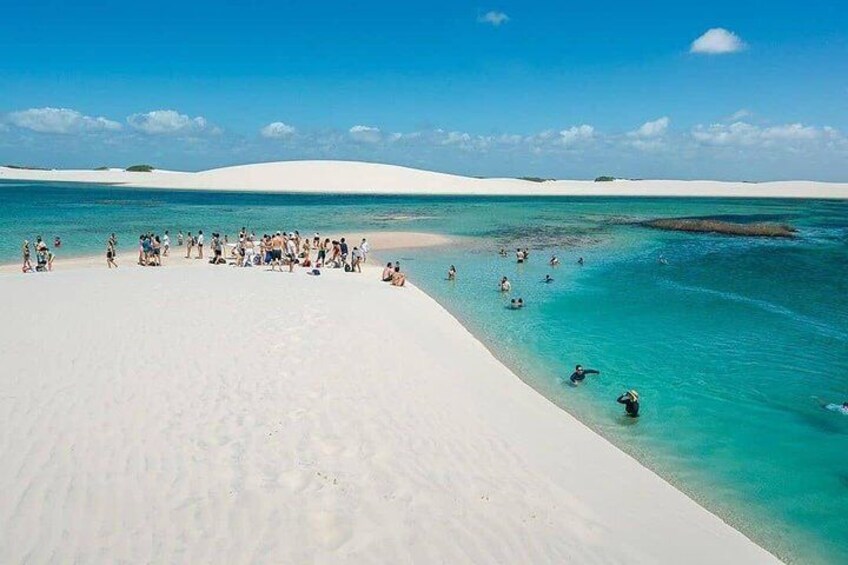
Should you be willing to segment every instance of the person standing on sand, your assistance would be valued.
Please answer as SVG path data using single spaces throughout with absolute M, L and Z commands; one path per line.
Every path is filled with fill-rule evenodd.
M 367 256 L 370 250 L 370 245 L 364 237 L 360 244 L 359 248 L 361 252 L 362 256 L 362 262 L 367 262 Z
M 297 261 L 297 246 L 295 238 L 291 237 L 286 241 L 286 260 L 288 264 L 289 268 L 289 272 L 293 272 L 293 268 Z
M 341 238 L 339 245 L 342 263 L 346 263 L 348 258 L 349 250 L 348 244 L 346 242 L 345 238 Z
M 107 239 L 106 251 L 106 255 L 107 265 L 109 269 L 113 268 L 117 268 L 118 266 L 115 260 L 115 250 L 112 238 Z
M 194 239 L 193 238 L 191 232 L 187 232 L 186 238 L 185 241 L 186 249 L 186 253 L 185 258 L 188 259 L 190 258 L 192 248 Z
M 178 231 L 177 239 L 177 243 L 179 247 L 182 247 L 183 245 L 183 235 L 181 231 L 182 230 Z
M 363 260 L 363 255 L 361 251 L 358 247 L 354 247 L 352 252 L 351 259 L 351 272 L 356 272 L 361 273 L 361 263 Z
M 162 242 L 162 256 L 168 257 L 170 246 L 170 242 L 169 231 L 165 229 L 164 236 Z
M 203 259 L 204 238 L 202 230 L 198 230 L 198 235 L 196 239 L 198 251 L 197 259 Z
M 26 273 L 32 271 L 33 269 L 31 262 L 30 248 L 28 240 L 24 240 L 22 246 L 22 253 L 23 259 L 22 272 Z
M 281 232 L 277 231 L 270 241 L 271 249 L 271 270 L 274 270 L 278 266 L 282 272 L 282 258 L 283 240 Z

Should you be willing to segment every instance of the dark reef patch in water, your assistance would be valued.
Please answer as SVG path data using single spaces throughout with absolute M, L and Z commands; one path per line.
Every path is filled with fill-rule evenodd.
M 789 224 L 763 223 L 745 223 L 731 222 L 709 218 L 667 218 L 640 222 L 639 225 L 650 228 L 659 230 L 717 234 L 735 236 L 755 237 L 788 238 L 796 237 L 797 230 Z

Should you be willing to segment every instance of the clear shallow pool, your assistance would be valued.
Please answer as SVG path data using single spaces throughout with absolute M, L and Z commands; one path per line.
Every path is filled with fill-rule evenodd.
M 848 547 L 848 417 L 821 406 L 848 399 L 848 203 L 823 201 L 638 199 L 357 197 L 153 191 L 48 184 L 0 183 L 0 261 L 16 261 L 22 238 L 63 236 L 61 256 L 100 253 L 107 234 L 116 230 L 125 248 L 133 249 L 138 233 L 151 229 L 235 233 L 243 224 L 257 230 L 298 229 L 303 233 L 352 230 L 425 231 L 467 236 L 450 247 L 396 252 L 383 259 L 400 259 L 413 281 L 441 302 L 530 384 L 780 556 L 798 562 L 840 562 Z M 791 222 L 801 230 L 796 240 L 762 240 L 654 231 L 628 224 L 631 219 L 703 215 Z M 623 418 L 614 397 L 630 387 L 640 391 L 644 416 L 636 422 Z M 527 300 L 524 311 L 509 311 L 496 286 L 502 274 L 513 280 L 513 296 Z M 603 372 L 575 389 L 563 381 L 576 362 Z M 521 266 L 496 254 L 500 246 L 514 251 L 516 245 L 532 247 L 531 261 Z M 457 282 L 443 280 L 451 262 L 460 270 Z M 552 252 L 563 262 L 555 270 L 546 265 Z M 554 284 L 541 283 L 545 273 L 554 276 Z M 669 265 L 658 264 L 660 254 L 668 258 Z

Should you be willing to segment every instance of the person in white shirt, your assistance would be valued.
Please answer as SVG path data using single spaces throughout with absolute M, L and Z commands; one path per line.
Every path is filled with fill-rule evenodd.
M 198 233 L 197 239 L 198 257 L 199 259 L 203 259 L 204 236 L 202 231 L 201 229 Z
M 367 255 L 370 249 L 370 245 L 365 238 L 363 238 L 359 247 L 362 257 L 362 262 L 367 262 Z
M 286 242 L 286 250 L 287 260 L 289 267 L 289 272 L 292 272 L 295 263 L 297 259 L 297 245 L 294 238 L 289 237 Z
M 162 256 L 168 256 L 170 247 L 170 243 L 169 230 L 165 230 L 162 242 Z
M 511 289 L 511 284 L 508 279 L 504 276 L 501 281 L 500 284 L 500 291 L 503 292 L 509 292 Z

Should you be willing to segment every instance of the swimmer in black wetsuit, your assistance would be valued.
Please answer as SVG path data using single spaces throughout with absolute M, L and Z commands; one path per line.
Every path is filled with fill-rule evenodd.
M 635 390 L 631 390 L 618 397 L 617 402 L 625 405 L 625 409 L 628 416 L 634 418 L 639 417 L 639 399 L 638 394 Z
M 593 374 L 600 374 L 600 372 L 596 370 L 592 369 L 583 369 L 582 365 L 576 365 L 574 373 L 569 377 L 572 383 L 577 384 L 585 379 L 586 375 Z

